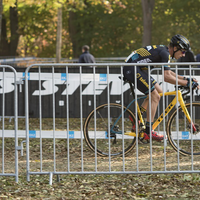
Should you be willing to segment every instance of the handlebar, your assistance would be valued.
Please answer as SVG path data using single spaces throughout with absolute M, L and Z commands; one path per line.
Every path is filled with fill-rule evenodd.
M 182 94 L 183 97 L 190 93 L 190 87 L 180 86 L 178 86 L 178 90 L 180 90 Z M 196 88 L 194 89 L 192 89 L 192 96 L 194 91 L 195 89 L 196 91 L 197 96 L 198 94 L 198 89 Z M 177 86 L 174 86 L 175 88 L 176 91 Z

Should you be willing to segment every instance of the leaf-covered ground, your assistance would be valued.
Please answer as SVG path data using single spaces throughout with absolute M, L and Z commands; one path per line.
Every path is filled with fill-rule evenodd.
M 53 176 L 52 185 L 49 184 L 49 175 L 31 175 L 28 182 L 26 178 L 26 149 L 24 148 L 23 156 L 19 155 L 19 180 L 17 184 L 14 177 L 0 176 L 0 199 L 81 199 L 171 199 L 199 199 L 200 193 L 200 175 L 196 173 L 174 174 L 142 174 L 138 175 L 134 174 L 103 174 L 93 175 L 89 174 L 85 175 L 71 174 L 66 175 Z M 43 139 L 41 146 L 39 139 L 30 139 L 30 170 L 36 172 L 41 171 L 41 164 L 40 160 L 42 155 L 42 171 L 53 172 L 56 166 L 56 171 L 63 171 L 67 172 L 69 165 L 71 171 L 80 172 L 83 166 L 84 171 L 95 171 L 96 167 L 98 171 L 109 171 L 110 166 L 112 171 L 122 171 L 124 166 L 126 171 L 137 171 L 136 158 L 136 151 L 134 150 L 130 155 L 126 156 L 124 162 L 122 157 L 112 158 L 109 166 L 109 158 L 95 157 L 83 140 L 82 148 L 79 140 L 71 139 L 69 142 L 69 149 L 67 149 L 66 140 L 56 139 L 54 145 L 52 139 Z M 153 170 L 160 171 L 164 171 L 164 163 L 169 172 L 179 170 L 184 172 L 191 169 L 200 170 L 200 156 L 193 157 L 193 165 L 191 165 L 191 157 L 184 156 L 180 156 L 178 162 L 176 153 L 169 144 L 166 148 L 166 161 L 164 158 L 163 148 L 162 144 L 154 143 L 152 151 L 152 164 Z M 4 168 L 5 172 L 14 173 L 14 140 L 10 138 L 4 140 Z M 138 170 L 147 172 L 151 170 L 151 158 L 148 145 L 139 145 L 138 152 Z M 0 173 L 2 173 L 2 140 L 0 140 Z M 62 131 L 66 123 L 61 120 L 57 125 Z M 53 123 L 49 119 L 45 130 Z M 7 128 L 13 129 L 12 125 L 10 123 L 6 124 Z M 24 124 L 20 123 L 19 128 L 24 130 Z M 56 150 L 56 154 L 54 156 L 54 146 Z M 42 145 L 42 154 L 39 153 Z M 19 144 L 24 140 L 19 139 Z M 81 149 L 83 150 L 83 156 L 82 158 Z M 35 122 L 30 125 L 35 126 Z M 70 156 L 68 158 L 68 150 Z
M 139 174 L 100 174 L 96 175 L 86 174 L 53 175 L 52 185 L 49 184 L 49 175 L 31 175 L 29 183 L 26 179 L 26 153 L 24 150 L 24 156 L 19 156 L 19 180 L 17 184 L 14 177 L 0 177 L 0 199 L 87 199 L 199 199 L 200 193 L 200 175 L 196 173 L 192 174 Z M 43 171 L 54 171 L 54 163 L 56 164 L 56 171 L 68 171 L 68 165 L 67 154 L 66 148 L 63 144 L 64 141 L 59 141 L 56 145 L 56 158 L 55 162 L 52 155 L 53 153 L 52 143 L 50 146 L 48 141 L 43 141 L 44 146 L 42 168 Z M 70 149 L 70 171 L 81 171 L 82 160 L 83 161 L 84 170 L 89 171 L 95 171 L 95 158 L 93 152 L 90 151 L 87 146 L 84 146 L 84 158 L 81 160 L 81 156 L 79 146 L 75 143 L 73 143 L 78 141 L 73 140 Z M 39 153 L 38 152 L 39 143 L 34 141 L 30 148 L 30 170 L 36 172 L 41 170 Z M 163 166 L 162 149 L 159 145 L 154 145 L 153 152 L 153 170 L 164 170 Z M 150 169 L 149 155 L 147 153 L 146 147 L 142 146 L 139 149 L 139 169 L 143 171 L 149 171 Z M 167 169 L 172 171 L 178 169 L 178 165 L 176 159 L 176 152 L 170 148 L 167 157 Z M 135 160 L 134 153 L 126 157 L 125 164 L 126 171 L 133 171 L 137 169 Z M 4 151 L 8 153 L 5 160 L 5 170 L 11 173 L 14 168 L 14 159 L 9 153 L 12 147 Z M 108 158 L 97 157 L 97 167 L 98 171 L 109 171 L 109 165 Z M 111 158 L 111 167 L 112 171 L 121 171 L 123 162 L 121 157 Z M 187 170 L 191 169 L 190 157 L 180 157 L 180 162 L 179 164 L 180 170 Z M 199 162 L 194 162 L 194 168 L 198 171 Z M 195 157 L 198 161 L 200 159 Z
M 19 183 L 16 183 L 13 178 L 6 178 L 0 177 L 0 199 L 74 199 L 199 199 L 200 193 L 199 186 L 200 188 L 200 176 L 197 174 L 177 174 L 159 175 L 153 174 L 155 175 L 64 175 L 60 176 L 60 182 L 56 182 L 56 176 L 52 185 L 48 185 L 48 177 L 38 175 L 31 177 L 31 181 L 27 183 L 25 175 L 19 176 Z

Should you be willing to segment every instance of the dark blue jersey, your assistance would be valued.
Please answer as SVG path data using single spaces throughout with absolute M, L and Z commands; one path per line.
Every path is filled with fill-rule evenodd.
M 125 61 L 127 63 L 161 63 L 161 62 L 165 63 L 169 63 L 170 61 L 170 55 L 167 47 L 163 45 L 150 45 L 136 50 L 131 53 L 127 58 Z M 164 69 L 166 70 L 170 70 L 170 68 L 169 66 L 165 66 Z M 147 67 L 143 66 L 140 67 L 143 69 L 147 69 Z

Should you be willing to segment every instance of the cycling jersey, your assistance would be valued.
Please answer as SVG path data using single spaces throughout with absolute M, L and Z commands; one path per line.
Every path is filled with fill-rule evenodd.
M 129 55 L 125 61 L 127 63 L 161 63 L 161 62 L 165 63 L 169 63 L 170 61 L 170 55 L 167 47 L 163 45 L 151 45 L 138 49 L 134 51 Z M 137 74 L 136 79 L 137 77 L 137 86 L 140 91 L 146 94 L 150 93 L 149 92 L 149 90 L 148 71 L 147 73 L 148 66 L 136 66 L 136 70 Z M 123 71 L 124 75 L 126 79 L 133 83 L 135 83 L 134 78 L 135 80 L 135 71 L 134 66 L 124 66 Z M 151 85 L 150 90 L 153 91 L 154 89 L 154 85 L 157 83 L 153 77 L 149 77 L 152 79 L 150 81 Z M 164 65 L 164 70 L 170 70 L 170 68 L 168 65 Z M 149 67 L 153 69 L 153 66 Z
M 159 63 L 161 62 L 166 63 L 170 62 L 170 57 L 167 46 L 162 45 L 154 45 L 150 46 L 147 46 L 134 51 L 129 55 L 125 61 L 125 62 L 129 63 L 133 62 L 134 63 Z M 169 70 L 170 68 L 169 66 L 165 66 L 165 70 Z M 143 66 L 140 67 L 143 68 Z

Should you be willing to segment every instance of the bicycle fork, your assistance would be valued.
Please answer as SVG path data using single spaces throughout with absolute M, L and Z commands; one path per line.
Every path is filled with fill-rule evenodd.
M 182 95 L 179 94 L 178 96 L 179 100 L 178 98 L 181 107 L 185 115 L 189 122 L 192 126 L 192 127 L 194 134 L 197 130 L 197 129 L 194 124 L 188 111 L 183 100 Z

